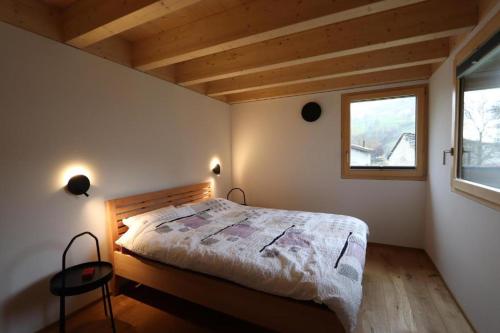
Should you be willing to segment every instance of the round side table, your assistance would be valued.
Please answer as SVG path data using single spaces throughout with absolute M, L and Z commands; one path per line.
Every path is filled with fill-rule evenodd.
M 65 297 L 77 295 L 97 289 L 101 288 L 104 307 L 106 317 L 110 317 L 113 332 L 116 333 L 108 284 L 113 275 L 113 268 L 111 263 L 107 262 L 101 261 L 98 241 L 96 237 L 89 232 L 84 232 L 74 237 L 70 242 L 64 252 L 63 257 L 63 269 L 50 280 L 50 290 L 52 294 L 60 297 L 60 312 L 59 329 L 61 333 L 65 332 Z M 98 261 L 84 263 L 66 268 L 65 262 L 66 254 L 75 239 L 86 234 L 94 238 L 96 242 Z M 83 279 L 83 271 L 89 268 L 94 268 L 94 273 L 89 279 Z

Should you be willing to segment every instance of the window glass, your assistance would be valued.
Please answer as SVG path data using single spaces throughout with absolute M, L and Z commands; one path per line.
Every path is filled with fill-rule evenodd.
M 499 46 L 474 64 L 460 78 L 461 85 L 460 102 L 461 107 L 460 114 L 461 120 L 460 137 L 459 176 L 463 179 L 485 185 L 500 188 L 500 48 Z
M 416 132 L 417 98 L 413 96 L 399 97 L 351 102 L 350 107 L 350 166 L 354 168 L 416 168 Z

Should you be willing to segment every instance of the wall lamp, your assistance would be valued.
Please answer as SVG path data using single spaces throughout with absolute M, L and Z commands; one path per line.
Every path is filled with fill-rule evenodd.
M 70 193 L 75 195 L 79 195 L 83 194 L 88 197 L 89 196 L 87 192 L 89 189 L 90 185 L 90 181 L 88 177 L 84 175 L 77 175 L 70 178 L 66 186 L 66 190 Z
M 212 172 L 216 175 L 220 175 L 221 171 L 221 169 L 220 164 L 216 164 L 214 168 L 213 167 Z

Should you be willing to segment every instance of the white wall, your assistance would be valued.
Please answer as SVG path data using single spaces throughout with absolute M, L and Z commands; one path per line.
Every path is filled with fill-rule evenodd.
M 454 80 L 452 70 L 452 60 L 447 60 L 434 74 L 430 81 L 430 120 L 429 137 L 431 144 L 429 148 L 429 173 L 427 199 L 425 238 L 425 248 L 436 265 L 451 290 L 478 332 L 485 333 L 493 333 L 500 332 L 500 290 L 498 286 L 500 279 L 500 212 L 492 209 L 452 192 L 450 188 L 451 160 L 446 166 L 442 166 L 442 151 L 452 146 L 453 90 Z
M 60 269 L 62 252 L 72 236 L 87 229 L 100 237 L 102 252 L 107 253 L 107 234 L 103 200 L 211 179 L 209 164 L 212 157 L 220 157 L 224 173 L 216 179 L 215 187 L 222 196 L 231 184 L 230 110 L 227 105 L 122 66 L 4 24 L 0 22 L 0 39 L 3 46 L 0 55 L 0 235 L 0 332 L 31 332 L 57 320 L 58 300 L 48 292 L 48 279 Z M 87 165 L 91 172 L 92 184 L 89 198 L 71 196 L 62 190 L 61 174 L 65 167 L 75 163 Z M 90 239 L 82 239 L 68 258 L 70 265 L 90 258 L 94 251 Z M 70 310 L 95 298 L 95 294 L 71 299 Z
M 341 178 L 341 144 L 340 139 L 341 92 L 325 93 L 285 98 L 234 105 L 232 110 L 233 134 L 233 185 L 242 187 L 246 191 L 248 203 L 254 205 L 279 208 L 326 212 L 351 215 L 362 219 L 367 222 L 370 228 L 369 241 L 413 247 L 423 247 L 423 224 L 425 201 L 426 182 L 412 181 L 347 180 Z M 322 106 L 323 112 L 319 120 L 313 123 L 308 123 L 303 120 L 300 113 L 303 105 L 310 101 L 316 101 Z

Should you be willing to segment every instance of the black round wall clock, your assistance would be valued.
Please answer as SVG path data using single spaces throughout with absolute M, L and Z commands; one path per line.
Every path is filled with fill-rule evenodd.
M 309 102 L 303 106 L 302 111 L 301 113 L 304 120 L 308 122 L 313 122 L 319 119 L 321 115 L 321 108 L 319 104 L 315 102 Z

